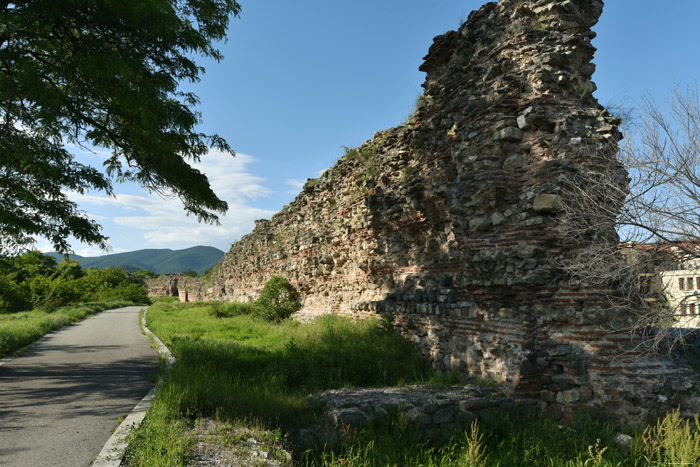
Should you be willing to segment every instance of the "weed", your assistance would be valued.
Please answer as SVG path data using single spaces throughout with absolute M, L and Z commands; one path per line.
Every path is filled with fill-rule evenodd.
M 210 304 L 209 313 L 212 316 L 219 318 L 226 318 L 235 316 L 255 314 L 258 308 L 254 303 L 247 303 L 231 302 L 227 303 L 219 302 L 214 302 Z
M 488 458 L 486 451 L 486 447 L 483 441 L 484 435 L 480 433 L 477 421 L 475 419 L 471 424 L 469 432 L 465 432 L 466 442 L 464 452 L 464 459 L 469 466 L 478 467 L 485 466 Z
M 380 168 L 375 159 L 375 152 L 376 150 L 371 143 L 367 143 L 357 148 L 354 148 L 346 146 L 342 146 L 345 152 L 341 159 L 352 161 L 356 161 L 361 167 L 361 171 L 357 177 L 357 181 L 362 182 L 368 180 L 373 180 L 377 178 L 381 172 Z
M 633 447 L 633 452 L 644 456 L 651 461 L 655 461 L 659 463 L 669 463 L 684 465 L 700 465 L 700 420 L 698 414 L 691 420 L 681 419 L 679 410 L 677 410 L 658 420 L 655 426 L 648 427 L 635 440 Z
M 430 379 L 430 383 L 435 385 L 439 387 L 447 387 L 457 385 L 463 385 L 465 382 L 465 378 L 464 374 L 458 371 L 446 371 L 437 373 Z
M 416 99 L 414 107 L 405 118 L 401 121 L 401 125 L 406 126 L 415 125 L 419 111 L 427 104 L 427 101 L 424 94 L 419 94 Z
M 570 76 L 569 80 L 572 90 L 579 98 L 583 99 L 587 95 L 591 93 L 592 87 L 590 80 L 584 79 L 576 71 Z
M 489 388 L 500 387 L 501 383 L 497 382 L 497 381 L 485 379 L 478 377 L 474 377 L 473 382 L 476 385 L 485 388 Z
M 597 439 L 595 445 L 589 445 L 588 449 L 589 459 L 586 460 L 584 464 L 586 466 L 590 465 L 595 466 L 601 466 L 605 465 L 603 456 L 605 452 L 609 448 L 600 446 L 600 439 Z
M 401 177 L 400 181 L 403 185 L 404 184 L 412 180 L 413 176 L 417 173 L 417 168 L 413 166 L 406 166 L 402 169 L 401 173 Z

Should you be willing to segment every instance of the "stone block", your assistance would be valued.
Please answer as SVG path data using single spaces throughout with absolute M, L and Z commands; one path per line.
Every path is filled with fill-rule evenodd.
M 369 419 L 366 413 L 358 408 L 351 408 L 343 409 L 334 416 L 332 420 L 335 425 L 351 427 L 355 428 L 360 426 Z
M 518 128 L 514 127 L 507 127 L 498 131 L 493 134 L 493 139 L 497 141 L 517 142 L 521 140 L 523 135 L 522 131 Z
M 559 212 L 563 210 L 563 206 L 559 195 L 549 194 L 539 194 L 535 199 L 533 203 L 533 209 L 538 212 Z
M 439 410 L 432 414 L 432 422 L 435 424 L 443 424 L 452 422 L 454 420 L 454 416 L 451 407 L 446 407 Z

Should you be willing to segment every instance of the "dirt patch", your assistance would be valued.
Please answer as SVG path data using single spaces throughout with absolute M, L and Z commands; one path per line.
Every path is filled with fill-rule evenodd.
M 215 466 L 271 466 L 280 467 L 292 465 L 291 455 L 285 449 L 283 443 L 283 436 L 278 432 L 259 428 L 219 422 L 209 419 L 200 419 L 193 429 L 192 435 L 198 440 L 191 465 L 204 467 Z

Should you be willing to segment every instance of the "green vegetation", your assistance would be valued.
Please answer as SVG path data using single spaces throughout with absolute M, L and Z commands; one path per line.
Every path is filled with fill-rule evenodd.
M 405 126 L 410 126 L 416 124 L 417 116 L 420 110 L 425 107 L 427 103 L 425 95 L 421 93 L 417 96 L 414 107 L 404 119 L 401 124 Z
M 299 448 L 294 442 L 297 430 L 315 425 L 321 417 L 320 407 L 309 406 L 306 395 L 332 388 L 435 382 L 455 384 L 455 375 L 437 376 L 406 341 L 396 334 L 386 322 L 366 321 L 355 322 L 335 316 L 326 316 L 308 324 L 292 321 L 268 322 L 254 315 L 258 304 L 182 303 L 163 301 L 148 308 L 148 325 L 179 358 L 169 373 L 143 426 L 132 435 L 127 457 L 129 465 L 187 465 L 194 447 L 197 420 L 214 419 L 222 426 L 252 426 L 276 440 L 285 439 L 297 465 L 322 466 L 382 466 L 405 465 L 443 466 L 542 466 L 558 467 L 615 466 L 641 466 L 700 461 L 700 421 L 683 421 L 676 412 L 636 435 L 630 448 L 615 443 L 617 428 L 594 412 L 579 412 L 571 424 L 563 424 L 545 416 L 518 418 L 499 407 L 490 407 L 477 422 L 430 438 L 396 409 L 358 430 L 345 429 L 340 438 L 322 440 L 314 447 Z M 233 435 L 218 441 L 235 449 L 237 441 Z
M 16 257 L 6 258 L 0 257 L 0 357 L 7 355 L 29 344 L 46 333 L 105 310 L 129 305 L 150 303 L 143 285 L 143 278 L 151 275 L 148 270 L 131 274 L 119 268 L 94 269 L 83 270 L 77 261 L 67 260 L 57 264 L 52 257 L 34 251 Z
M 356 162 L 361 166 L 360 172 L 356 179 L 360 182 L 376 179 L 382 171 L 376 159 L 376 146 L 381 144 L 381 142 L 370 141 L 357 148 L 342 146 L 344 153 L 342 159 Z
M 143 278 L 150 275 L 148 271 L 139 272 L 131 274 L 119 268 L 107 268 L 100 270 L 91 268 L 86 271 L 82 269 L 77 261 L 67 260 L 57 264 L 54 259 L 37 251 L 33 251 L 17 257 L 7 258 L 0 257 L 0 313 L 29 310 L 35 308 L 50 311 L 62 306 L 90 302 L 123 301 L 139 304 L 145 304 L 149 302 L 143 283 Z
M 78 260 L 83 268 L 95 267 L 101 269 L 108 267 L 120 267 L 130 272 L 141 270 L 150 270 L 159 275 L 173 273 L 179 273 L 189 269 L 200 275 L 204 274 L 207 270 L 215 266 L 225 253 L 217 248 L 206 246 L 197 246 L 181 250 L 161 249 L 145 249 L 122 253 L 112 254 L 95 257 L 84 257 L 77 255 L 69 255 L 69 259 Z M 58 261 L 63 260 L 64 256 L 57 253 L 47 253 Z
M 256 302 L 258 308 L 257 315 L 268 321 L 278 322 L 289 317 L 301 308 L 301 304 L 299 299 L 299 295 L 295 288 L 284 278 L 280 276 L 273 276 L 265 285 Z
M 209 303 L 209 314 L 214 317 L 223 318 L 237 316 L 248 315 L 272 322 L 279 322 L 289 317 L 301 308 L 298 292 L 287 280 L 280 276 L 273 276 L 265 285 L 258 299 L 253 303 L 245 303 L 231 302 L 227 303 L 219 302 L 213 302 Z
M 646 428 L 639 438 L 638 442 L 633 447 L 634 452 L 639 456 L 659 464 L 676 465 L 700 465 L 700 420 L 697 413 L 693 420 L 684 420 L 680 418 L 680 412 L 676 411 L 659 420 L 656 425 Z
M 290 432 L 314 423 L 317 412 L 306 404 L 306 396 L 310 393 L 332 388 L 359 386 L 392 385 L 427 381 L 433 374 L 426 363 L 403 338 L 371 321 L 355 322 L 332 316 L 307 324 L 289 320 L 274 323 L 246 314 L 223 318 L 217 316 L 213 304 L 160 302 L 150 307 L 147 316 L 148 325 L 178 357 L 157 397 L 155 409 L 149 413 L 146 423 L 134 434 L 129 453 L 132 465 L 183 465 L 190 444 L 186 427 L 192 427 L 197 417 L 211 417 L 223 422 L 254 421 L 272 429 L 282 428 Z
M 87 317 L 108 309 L 131 305 L 131 302 L 119 301 L 88 303 L 58 308 L 51 312 L 38 310 L 10 313 L 0 313 L 0 357 L 3 357 L 28 345 L 45 334 L 68 324 L 79 321 Z
M 167 0 L 125 1 L 33 2 L 5 3 L 0 10 L 2 56 L 0 113 L 4 121 L 0 129 L 0 185 L 3 191 L 0 200 L 0 254 L 15 254 L 28 248 L 39 235 L 48 239 L 59 253 L 69 252 L 68 236 L 105 249 L 107 240 L 97 223 L 89 219 L 67 195 L 69 191 L 83 193 L 92 189 L 112 194 L 112 180 L 137 182 L 151 192 L 166 193 L 180 197 L 186 211 L 202 221 L 216 222 L 229 206 L 213 192 L 205 175 L 190 165 L 212 148 L 234 154 L 227 142 L 219 136 L 201 133 L 197 95 L 180 88 L 180 82 L 196 83 L 205 69 L 195 61 L 197 56 L 219 61 L 222 57 L 215 44 L 225 39 L 230 17 L 239 13 L 240 5 L 234 0 Z M 68 144 L 100 148 L 106 175 L 91 166 L 78 163 L 66 148 Z
M 426 439 L 413 424 L 401 415 L 391 414 L 356 432 L 346 433 L 346 442 L 333 449 L 306 450 L 301 457 L 301 465 L 336 466 L 356 466 L 417 465 L 429 467 L 450 466 L 471 467 L 475 466 L 572 467 L 603 466 L 610 467 L 638 467 L 670 465 L 697 465 L 700 460 L 700 426 L 697 421 L 682 420 L 677 411 L 667 416 L 635 437 L 630 447 L 624 447 L 615 442 L 617 428 L 593 412 L 579 412 L 572 424 L 562 424 L 542 415 L 526 418 L 515 417 L 498 408 L 491 408 L 481 422 L 473 422 L 469 427 L 437 438 Z

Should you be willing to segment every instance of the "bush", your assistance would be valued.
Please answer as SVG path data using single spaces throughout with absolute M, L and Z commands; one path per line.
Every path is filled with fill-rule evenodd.
M 0 313 L 17 310 L 22 310 L 31 308 L 31 291 L 28 284 L 25 282 L 18 283 L 0 275 Z
M 81 298 L 81 291 L 76 287 L 77 283 L 74 281 L 58 278 L 54 279 L 50 279 L 50 285 L 48 293 L 45 297 L 43 302 L 39 304 L 41 306 L 47 309 L 52 310 L 58 307 L 79 302 Z
M 287 318 L 300 309 L 301 305 L 298 292 L 286 279 L 280 276 L 273 276 L 265 285 L 260 295 L 256 301 L 257 308 L 254 315 L 269 321 L 278 322 Z
M 137 304 L 151 304 L 143 285 L 123 282 L 111 289 L 107 289 L 101 293 L 101 300 L 119 300 L 128 301 Z

